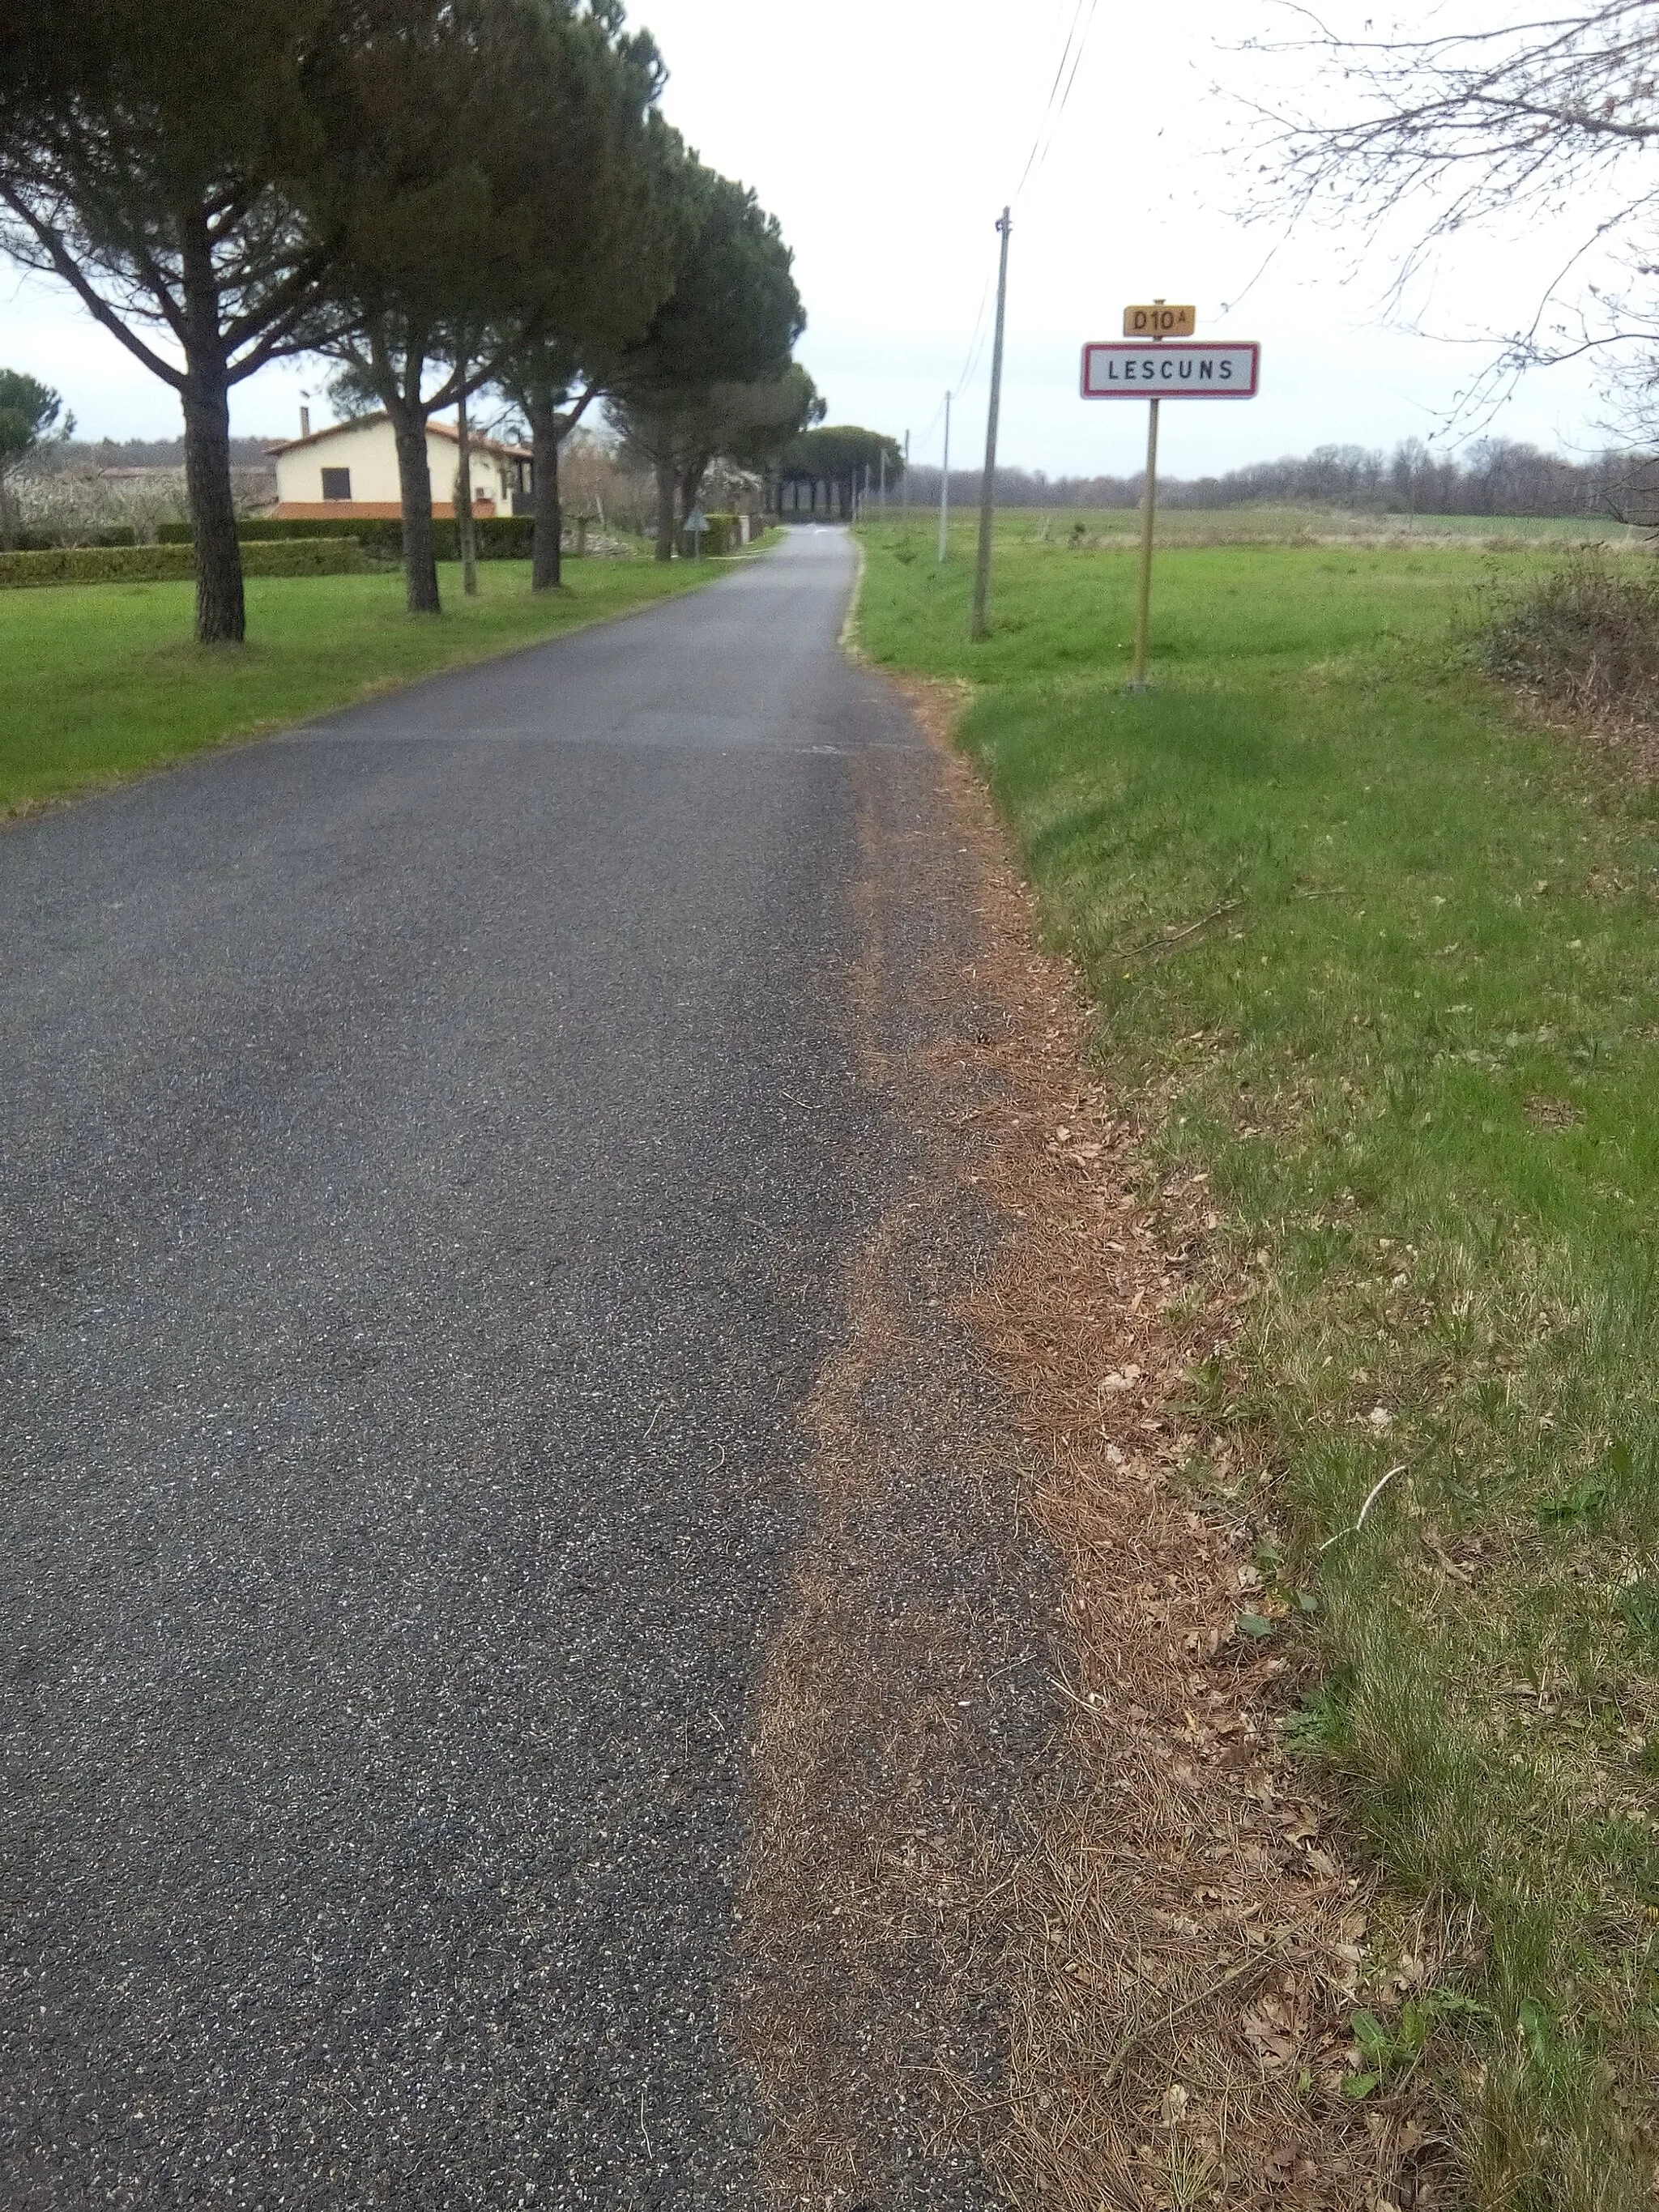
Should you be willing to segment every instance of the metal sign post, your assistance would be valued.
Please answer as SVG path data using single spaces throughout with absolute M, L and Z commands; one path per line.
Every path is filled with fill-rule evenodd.
M 1134 647 L 1129 690 L 1145 692 L 1149 648 L 1152 560 L 1154 532 L 1160 403 L 1166 398 L 1247 399 L 1255 396 L 1259 387 L 1261 348 L 1256 342 L 1230 342 L 1213 345 L 1169 333 L 1193 330 L 1194 309 L 1160 301 L 1124 310 L 1125 341 L 1088 343 L 1083 351 L 1081 390 L 1084 398 L 1143 398 L 1150 401 L 1145 491 L 1143 495 Z
M 1146 690 L 1150 611 L 1152 565 L 1154 531 L 1159 410 L 1159 400 L 1156 396 L 1150 400 L 1145 480 L 1143 494 L 1135 630 L 1130 689 L 1139 691 Z

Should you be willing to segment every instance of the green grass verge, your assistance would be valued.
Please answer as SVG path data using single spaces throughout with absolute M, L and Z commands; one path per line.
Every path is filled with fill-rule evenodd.
M 649 559 L 569 561 L 561 593 L 532 595 L 527 562 L 481 563 L 478 598 L 464 598 L 458 568 L 441 572 L 445 614 L 435 622 L 407 615 L 400 573 L 247 580 L 248 642 L 244 647 L 204 649 L 192 642 L 193 583 L 101 584 L 0 593 L 0 815 L 176 759 L 216 743 L 271 729 L 443 669 L 477 661 L 701 584 L 725 571 L 715 564 L 659 564 Z
M 1020 840 L 1049 930 L 1080 962 L 1099 1008 L 1098 1048 L 1115 1082 L 1158 1102 L 1154 1158 L 1206 1170 L 1247 1304 L 1237 1358 L 1194 1369 L 1193 1401 L 1228 1442 L 1192 1474 L 1282 1532 L 1266 1553 L 1285 1635 L 1320 1638 L 1326 1680 L 1294 1735 L 1340 1781 L 1357 1823 L 1395 1885 L 1470 1916 L 1480 1966 L 1425 2060 L 1455 2087 L 1472 2194 L 1484 2206 L 1601 2212 L 1650 2203 L 1659 2030 L 1659 806 L 1598 756 L 1542 732 L 1468 667 L 1448 633 L 1484 578 L 1538 568 L 1540 555 L 1283 548 L 1170 551 L 1156 570 L 1154 692 L 1125 694 L 1134 563 L 1037 540 L 1024 516 L 1000 529 L 989 641 L 968 647 L 968 531 L 940 570 L 926 527 L 869 529 L 860 635 L 872 659 L 976 685 L 962 732 Z M 1361 1502 L 1398 1468 L 1358 1534 Z

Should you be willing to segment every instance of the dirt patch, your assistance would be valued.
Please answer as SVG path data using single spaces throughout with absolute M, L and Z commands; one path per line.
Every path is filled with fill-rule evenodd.
M 1090 1014 L 1073 972 L 1039 949 L 1035 910 L 978 779 L 949 742 L 962 693 L 914 682 L 903 688 L 936 744 L 927 774 L 896 786 L 866 771 L 860 958 L 849 981 L 865 1067 L 918 1130 L 917 1167 L 853 1273 L 846 1339 L 809 1408 L 820 1516 L 768 1674 L 756 1733 L 757 1814 L 745 1897 L 751 1970 L 744 2037 L 773 2119 L 768 2178 L 775 2202 L 805 2205 L 1015 2204 L 1069 2212 L 1164 2206 L 1426 2207 L 1443 2202 L 1444 2148 L 1386 2073 L 1364 2094 L 1351 2020 L 1358 2003 L 1389 2010 L 1430 1976 L 1430 1937 L 1419 1923 L 1382 1926 L 1331 1815 L 1285 1752 L 1281 1722 L 1297 1692 L 1295 1644 L 1254 1559 L 1262 1534 L 1229 1498 L 1237 1449 L 1180 1411 L 1192 1362 L 1227 1353 L 1237 1289 L 1218 1268 L 1203 1179 L 1153 1182 L 1142 1149 L 1143 1108 L 1086 1071 Z
M 788 1617 L 770 1652 L 751 1738 L 755 1802 L 743 1900 L 749 1970 L 738 2030 L 771 2121 L 763 2166 L 770 2201 L 797 2206 L 990 2207 L 1006 2201 L 962 2106 L 999 2094 L 1007 2076 L 1006 1895 L 1032 1838 L 1028 1816 L 1065 1769 L 1054 1679 L 1060 1618 L 1054 1568 L 1025 1504 L 1017 1453 L 963 1321 L 951 1312 L 966 1272 L 988 1265 L 1000 1224 L 964 1179 L 939 1173 L 936 1102 L 916 1078 L 938 1056 L 963 1058 L 981 1018 L 969 988 L 915 989 L 918 976 L 963 975 L 962 854 L 940 807 L 934 763 L 919 752 L 861 756 L 852 763 L 864 868 L 850 891 L 856 950 L 835 985 L 864 1081 L 888 1096 L 900 1156 L 872 1165 L 892 1197 L 846 1284 L 844 1336 L 805 1409 L 817 1522 L 797 1563 Z

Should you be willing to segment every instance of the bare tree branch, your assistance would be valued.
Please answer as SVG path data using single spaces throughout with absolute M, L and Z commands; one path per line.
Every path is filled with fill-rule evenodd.
M 1385 210 L 1420 192 L 1438 196 L 1430 234 L 1459 228 L 1478 213 L 1540 198 L 1558 205 L 1590 174 L 1659 137 L 1659 9 L 1653 0 L 1608 0 L 1584 14 L 1418 39 L 1346 39 L 1304 6 L 1287 8 L 1300 33 L 1290 40 L 1248 41 L 1246 51 L 1316 63 L 1322 98 L 1316 112 L 1257 106 L 1265 130 L 1263 173 L 1277 174 L 1279 203 L 1303 206 L 1323 191 Z M 1650 203 L 1656 188 L 1644 181 L 1631 204 Z
M 1243 52 L 1314 66 L 1313 88 L 1300 106 L 1248 102 L 1255 120 L 1251 216 L 1293 222 L 1307 218 L 1358 229 L 1369 244 L 1387 221 L 1414 210 L 1417 236 L 1398 253 L 1384 298 L 1389 312 L 1403 314 L 1408 288 L 1437 244 L 1474 226 L 1527 214 L 1569 217 L 1594 195 L 1599 209 L 1559 267 L 1541 283 L 1525 321 L 1479 340 L 1491 356 L 1457 399 L 1455 416 L 1467 428 L 1485 424 L 1528 369 L 1653 343 L 1653 317 L 1632 302 L 1627 289 L 1589 281 L 1598 259 L 1620 252 L 1627 275 L 1656 273 L 1632 256 L 1659 223 L 1659 0 L 1608 0 L 1576 13 L 1413 36 L 1348 37 L 1296 0 L 1285 8 L 1291 35 L 1247 41 Z
M 102 295 L 76 258 L 70 253 L 60 234 L 4 185 L 0 185 L 0 201 L 25 228 L 26 238 L 9 229 L 3 239 L 7 252 L 24 266 L 54 274 L 70 285 L 88 310 L 143 367 L 176 389 L 182 390 L 185 373 L 154 351 Z

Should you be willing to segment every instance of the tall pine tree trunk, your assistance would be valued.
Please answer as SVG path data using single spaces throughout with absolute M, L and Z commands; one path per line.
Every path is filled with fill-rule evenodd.
M 657 460 L 655 466 L 657 493 L 656 538 L 654 557 L 659 562 L 671 562 L 674 553 L 676 471 L 673 457 L 666 456 Z
M 705 475 L 707 463 L 695 462 L 687 466 L 682 473 L 680 489 L 682 526 L 688 520 L 696 507 L 702 483 Z M 694 556 L 701 557 L 701 538 L 690 543 L 687 549 Z
M 192 213 L 181 225 L 181 288 L 184 295 L 185 374 L 182 388 L 187 502 L 194 535 L 197 579 L 196 633 L 204 645 L 241 643 L 246 633 L 245 597 L 231 481 L 228 426 L 228 372 L 221 322 L 219 294 L 205 217 Z
M 459 550 L 463 571 L 463 590 L 465 596 L 477 596 L 478 589 L 476 534 L 472 496 L 470 430 L 466 394 L 463 386 L 458 405 L 458 474 L 455 507 Z M 460 365 L 465 377 L 465 362 Z
M 407 607 L 410 613 L 435 615 L 441 612 L 436 568 L 430 473 L 427 445 L 425 412 L 399 393 L 395 404 L 388 398 L 387 411 L 392 422 L 398 466 Z
M 536 507 L 532 541 L 532 592 L 556 589 L 562 585 L 562 512 L 559 483 L 561 427 L 556 408 L 536 406 L 531 412 L 533 477 Z

